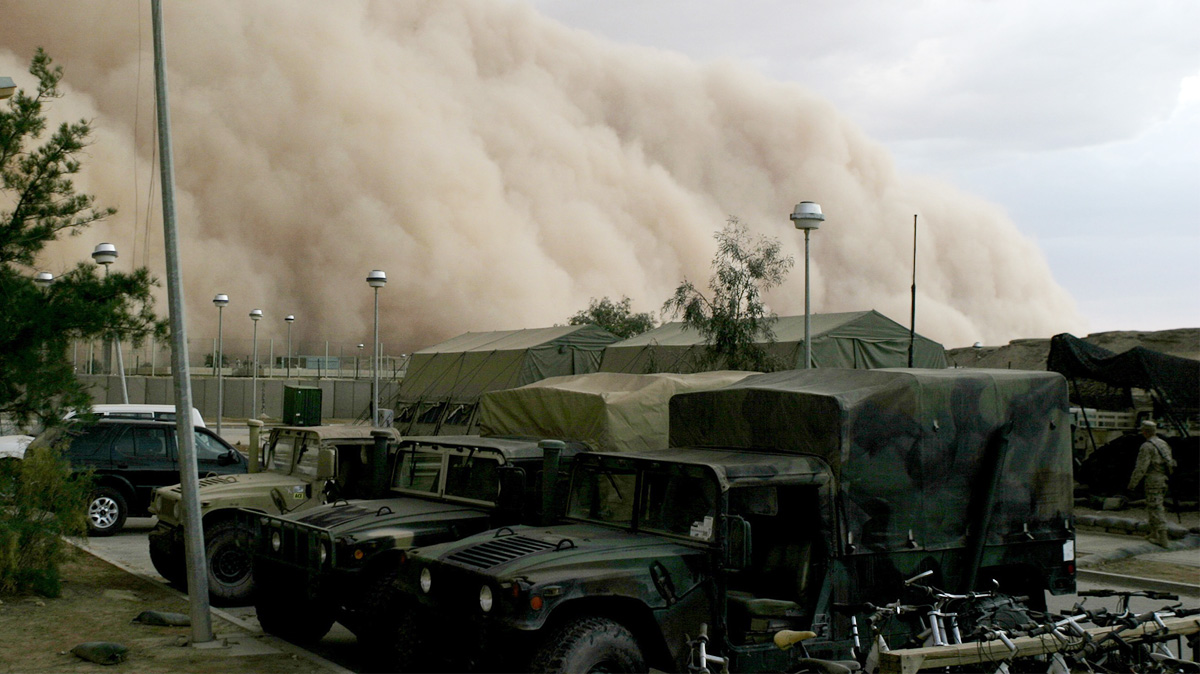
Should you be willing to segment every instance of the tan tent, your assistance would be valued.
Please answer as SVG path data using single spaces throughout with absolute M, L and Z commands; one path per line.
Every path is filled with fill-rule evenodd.
M 692 374 L 661 374 L 637 375 L 618 373 L 601 373 L 550 378 L 518 388 L 492 392 L 482 395 L 479 411 L 479 428 L 482 435 L 533 435 L 538 437 L 578 440 L 599 451 L 632 451 L 667 448 L 669 400 L 673 394 L 717 389 L 739 381 L 755 373 L 736 371 L 718 371 Z
M 816 314 L 810 316 L 813 367 L 824 368 L 871 369 L 908 366 L 909 329 L 873 310 L 856 312 Z M 660 372 L 695 372 L 705 348 L 704 337 L 696 331 L 684 329 L 683 323 L 668 323 L 656 329 L 606 347 L 600 371 L 635 373 Z M 804 338 L 804 316 L 778 317 L 773 327 L 777 342 L 768 349 L 790 368 L 803 370 Z M 914 368 L 946 368 L 945 352 L 941 344 L 917 334 L 914 340 Z
M 604 347 L 619 339 L 594 324 L 478 333 L 469 332 L 442 343 L 413 353 L 398 393 L 391 403 L 396 410 L 395 425 L 404 435 L 468 434 L 475 431 L 477 405 L 480 395 L 489 391 L 519 387 L 548 377 L 590 373 L 598 370 Z

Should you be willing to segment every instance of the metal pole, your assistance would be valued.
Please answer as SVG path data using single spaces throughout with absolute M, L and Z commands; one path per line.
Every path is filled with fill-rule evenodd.
M 128 404 L 129 402 L 123 362 L 122 348 L 120 343 L 119 334 L 113 331 L 113 343 L 116 349 L 120 383 L 121 383 L 122 399 L 123 403 Z M 110 262 L 103 264 L 105 272 L 105 278 L 107 281 Z
M 914 365 L 915 325 L 916 278 L 917 233 L 917 214 L 914 215 L 913 258 L 911 296 L 910 331 L 910 337 L 907 366 L 911 369 Z
M 173 162 L 168 104 L 161 0 L 151 0 L 154 46 L 158 131 L 160 142 L 160 166 L 167 277 L 175 387 L 177 442 L 179 458 L 188 589 L 192 644 L 213 641 L 211 616 L 208 595 L 208 578 L 198 494 L 198 472 L 195 449 L 195 432 L 190 411 L 193 407 L 187 353 L 185 310 L 174 197 Z
M 291 323 L 289 320 L 288 325 L 288 335 L 287 358 L 287 373 L 286 378 L 291 379 L 291 362 L 292 352 L 291 329 Z
M 252 363 L 252 384 L 251 407 L 250 418 L 258 419 L 257 384 L 257 320 L 255 320 L 253 330 Z
M 810 293 L 809 260 L 809 229 L 804 229 L 805 243 L 805 309 L 804 332 L 804 369 L 811 369 L 811 364 L 810 313 Z
M 218 386 L 217 409 L 217 434 L 222 435 L 223 398 L 223 306 L 218 306 L 218 311 L 219 319 L 218 323 L 217 358 L 217 376 Z
M 374 329 L 373 344 L 374 352 L 372 366 L 373 377 L 372 392 L 372 425 L 376 427 L 380 425 L 379 419 L 378 402 L 378 397 L 379 381 L 378 376 L 379 354 L 378 317 L 379 316 L 378 303 L 378 297 L 379 287 L 374 287 Z

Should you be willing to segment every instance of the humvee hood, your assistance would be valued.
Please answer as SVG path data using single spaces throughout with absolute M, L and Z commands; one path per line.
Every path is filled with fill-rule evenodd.
M 487 517 L 487 513 L 478 507 L 465 504 L 408 498 L 395 499 L 342 501 L 318 507 L 294 518 L 297 522 L 327 530 L 335 536 L 347 535 L 388 526 L 408 526 L 419 525 L 431 519 L 442 522 L 459 517 Z
M 598 573 L 609 573 L 618 567 L 629 565 L 642 566 L 645 560 L 667 557 L 684 557 L 703 554 L 701 549 L 667 537 L 581 524 L 555 527 L 548 529 L 513 527 L 514 534 L 497 536 L 491 533 L 471 537 L 469 545 L 456 545 L 439 557 L 442 562 L 502 577 L 524 577 L 534 583 L 554 581 L 559 578 L 577 578 Z

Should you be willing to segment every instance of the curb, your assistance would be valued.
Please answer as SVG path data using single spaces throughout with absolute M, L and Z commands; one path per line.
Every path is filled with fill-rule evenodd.
M 1148 533 L 1148 523 L 1142 520 L 1112 516 L 1082 515 L 1077 515 L 1075 520 L 1076 526 L 1098 529 L 1115 533 L 1127 533 L 1135 535 Z M 1168 523 L 1167 528 L 1168 534 L 1172 539 L 1184 538 L 1190 535 L 1200 535 L 1200 527 L 1185 528 L 1177 524 Z
M 210 613 L 246 631 L 248 636 L 260 639 L 281 652 L 305 659 L 333 674 L 356 674 L 352 671 L 333 662 L 282 639 L 266 633 L 260 627 L 241 618 L 228 613 L 221 609 L 210 606 Z M 187 601 L 189 596 L 159 579 L 145 574 L 117 560 L 109 559 L 67 537 L 63 537 L 64 541 L 78 549 L 118 568 L 125 572 L 162 587 Z M 214 632 L 214 639 L 219 639 Z
M 1077 579 L 1088 580 L 1100 583 L 1136 589 L 1146 589 L 1165 592 L 1187 596 L 1200 596 L 1200 586 L 1151 578 L 1144 578 L 1080 568 L 1077 572 Z

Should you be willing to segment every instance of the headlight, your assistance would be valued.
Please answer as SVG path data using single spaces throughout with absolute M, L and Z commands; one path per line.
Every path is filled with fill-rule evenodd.
M 271 533 L 270 541 L 273 551 L 278 552 L 280 551 L 282 543 L 281 535 L 277 530 Z
M 420 582 L 419 580 L 421 590 L 425 593 L 430 592 L 432 581 L 431 573 L 428 567 L 421 569 L 420 578 Z
M 483 612 L 490 612 L 493 606 L 493 597 L 491 587 L 485 584 L 486 585 L 481 586 L 479 594 L 479 605 Z
M 182 501 L 175 501 L 172 508 L 172 512 L 173 518 L 177 521 L 182 520 Z
M 321 543 L 318 554 L 319 558 L 319 562 L 322 566 L 326 562 L 329 552 L 328 543 Z

